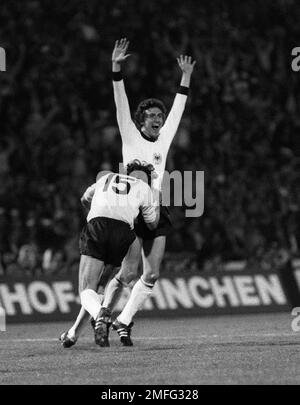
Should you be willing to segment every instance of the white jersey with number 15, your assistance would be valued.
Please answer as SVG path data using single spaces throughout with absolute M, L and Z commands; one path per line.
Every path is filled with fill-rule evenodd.
M 108 173 L 102 177 L 85 191 L 84 196 L 86 200 L 91 201 L 91 207 L 87 217 L 87 222 L 96 217 L 105 217 L 123 221 L 129 224 L 132 230 L 134 226 L 134 221 L 141 210 L 143 216 L 146 223 L 154 222 L 156 217 L 154 196 L 149 186 L 143 181 L 134 177 L 113 173 Z

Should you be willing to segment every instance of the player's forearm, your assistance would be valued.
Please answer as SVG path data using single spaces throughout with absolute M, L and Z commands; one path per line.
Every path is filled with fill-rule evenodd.
M 120 72 L 121 70 L 121 65 L 120 63 L 112 62 L 112 71 L 115 72 Z
M 94 195 L 96 187 L 96 183 L 94 183 L 94 184 L 87 188 L 87 189 L 82 196 L 80 200 L 83 207 L 89 210 L 91 205 L 92 199 Z
M 131 126 L 134 125 L 131 121 L 131 115 L 130 111 L 129 104 L 126 93 L 124 83 L 121 76 L 121 72 L 113 72 L 113 85 L 114 99 L 116 107 L 117 120 L 121 136 L 123 139 L 123 136 L 128 137 L 131 132 L 130 129 Z
M 180 84 L 180 86 L 187 87 L 189 87 L 190 86 L 191 74 L 190 74 L 183 72 Z
M 152 231 L 156 229 L 158 225 L 160 217 L 160 215 L 158 215 L 155 220 L 155 221 L 150 223 L 146 223 L 146 224 L 148 228 L 148 229 Z
M 91 206 L 91 202 L 89 202 L 86 200 L 82 198 L 81 199 L 81 204 L 83 207 L 87 212 L 89 211 Z
M 155 225 L 155 227 L 157 227 L 160 219 L 160 206 L 158 205 L 155 210 L 156 214 Z

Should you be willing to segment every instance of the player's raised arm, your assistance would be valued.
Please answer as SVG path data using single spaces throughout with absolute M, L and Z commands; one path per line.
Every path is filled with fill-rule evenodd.
M 186 56 L 180 55 L 181 56 L 177 58 L 177 61 L 179 66 L 182 71 L 182 75 L 181 79 L 180 86 L 183 87 L 189 88 L 190 84 L 190 81 L 193 70 L 196 63 L 196 61 L 192 61 L 192 59 L 190 56 Z
M 131 54 L 126 54 L 129 45 L 129 41 L 125 38 L 122 39 L 115 42 L 115 46 L 112 55 L 112 68 L 113 72 L 120 72 L 121 70 L 121 63 L 125 61 L 130 55 Z
M 189 89 L 191 78 L 196 61 L 193 61 L 190 56 L 185 56 L 181 55 L 177 59 L 178 64 L 182 72 L 180 86 L 175 97 L 172 107 L 169 113 L 163 128 L 165 132 L 169 142 L 171 142 L 177 131 L 185 106 Z
M 131 117 L 129 104 L 125 89 L 124 82 L 122 76 L 121 69 L 121 65 L 130 55 L 126 53 L 129 45 L 129 41 L 125 38 L 116 41 L 115 44 L 112 55 L 112 66 L 113 82 L 114 98 L 116 106 L 117 118 L 118 123 L 121 136 L 123 140 L 127 140 L 130 128 L 135 127 Z

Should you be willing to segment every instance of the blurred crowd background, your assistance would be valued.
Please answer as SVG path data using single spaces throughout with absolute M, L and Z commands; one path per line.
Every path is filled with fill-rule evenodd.
M 192 78 L 190 94 L 182 122 L 168 156 L 167 170 L 203 170 L 205 174 L 205 211 L 201 218 L 185 218 L 185 207 L 171 207 L 174 229 L 168 240 L 166 258 L 176 257 L 176 252 L 181 252 L 200 269 L 218 269 L 228 260 L 246 260 L 249 266 L 262 265 L 269 268 L 299 254 L 300 91 L 299 74 L 291 70 L 291 50 L 300 44 L 300 4 L 295 0 L 235 1 L 124 0 L 54 1 L 29 0 L 25 2 L 10 0 L 1 3 L 0 26 L 0 46 L 6 49 L 7 71 L 0 74 L 0 274 L 30 275 L 67 273 L 78 269 L 78 236 L 85 219 L 80 203 L 80 195 L 93 181 L 98 171 L 104 169 L 117 170 L 121 157 L 121 142 L 116 122 L 111 80 L 111 55 L 115 40 L 125 36 L 131 41 L 130 50 L 131 56 L 124 67 L 125 83 L 132 111 L 141 100 L 150 96 L 160 98 L 170 108 L 181 77 L 176 58 L 179 54 L 188 54 L 198 61 Z

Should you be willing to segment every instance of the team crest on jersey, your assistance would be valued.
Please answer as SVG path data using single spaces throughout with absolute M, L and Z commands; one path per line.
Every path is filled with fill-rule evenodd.
M 154 164 L 158 165 L 159 164 L 162 162 L 162 157 L 160 153 L 154 153 L 153 158 Z

